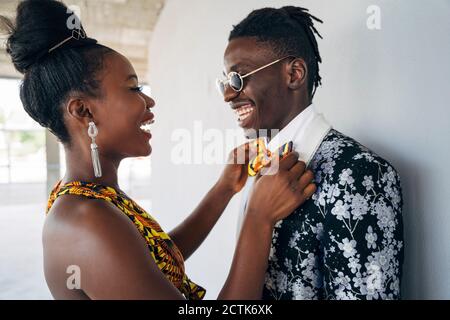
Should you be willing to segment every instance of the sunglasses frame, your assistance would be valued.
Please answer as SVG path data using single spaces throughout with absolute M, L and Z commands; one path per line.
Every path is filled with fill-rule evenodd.
M 226 76 L 226 79 L 222 80 L 220 79 L 216 79 L 216 84 L 218 89 L 223 96 L 225 93 L 226 88 L 225 88 L 227 84 L 237 93 L 241 92 L 243 90 L 244 84 L 244 79 L 249 76 L 254 74 L 260 71 L 281 61 L 290 57 L 295 58 L 295 56 L 289 55 L 271 62 L 256 69 L 244 75 L 241 75 L 237 72 L 233 71 L 229 72 Z M 239 89 L 235 89 L 230 83 L 231 83 L 231 77 L 235 76 L 236 74 L 240 80 L 240 84 L 241 84 Z

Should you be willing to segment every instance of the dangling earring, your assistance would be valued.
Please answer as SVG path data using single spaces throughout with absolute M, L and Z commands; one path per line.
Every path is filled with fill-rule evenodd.
M 96 138 L 98 134 L 98 130 L 94 122 L 90 121 L 92 122 L 89 122 L 88 134 L 92 141 L 91 144 L 91 154 L 95 177 L 97 178 L 102 176 L 102 171 L 100 162 L 99 158 L 98 147 L 95 141 L 95 137 Z

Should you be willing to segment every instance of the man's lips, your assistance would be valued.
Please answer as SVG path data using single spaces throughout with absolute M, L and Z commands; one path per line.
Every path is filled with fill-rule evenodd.
M 254 106 L 254 102 L 253 104 L 252 102 L 248 100 L 249 101 L 243 101 L 235 102 L 237 101 L 230 103 L 230 107 L 234 110 L 236 110 L 242 107 L 250 105 Z

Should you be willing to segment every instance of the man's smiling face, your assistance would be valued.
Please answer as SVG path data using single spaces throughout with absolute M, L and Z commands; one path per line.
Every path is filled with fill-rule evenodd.
M 286 59 L 245 78 L 242 92 L 236 92 L 227 85 L 224 94 L 224 100 L 229 103 L 231 107 L 236 114 L 239 126 L 243 128 L 247 138 L 255 138 L 255 132 L 261 129 L 281 129 L 285 124 L 285 119 L 289 112 L 290 107 L 288 102 L 289 90 L 288 85 L 289 81 L 287 63 L 289 60 Z M 268 45 L 257 41 L 255 37 L 243 37 L 230 40 L 225 52 L 224 57 L 225 70 L 226 74 L 232 71 L 238 72 L 240 75 L 244 75 L 282 57 L 277 56 Z

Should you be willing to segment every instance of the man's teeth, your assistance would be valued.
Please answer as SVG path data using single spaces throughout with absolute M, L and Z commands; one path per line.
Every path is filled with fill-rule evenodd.
M 247 114 L 239 116 L 239 121 L 243 121 L 244 120 L 250 116 L 250 113 Z
M 240 109 L 235 110 L 235 112 L 238 116 L 239 120 L 242 121 L 249 117 L 252 112 L 254 111 L 254 107 L 250 105 L 245 105 L 245 106 L 238 108 Z

